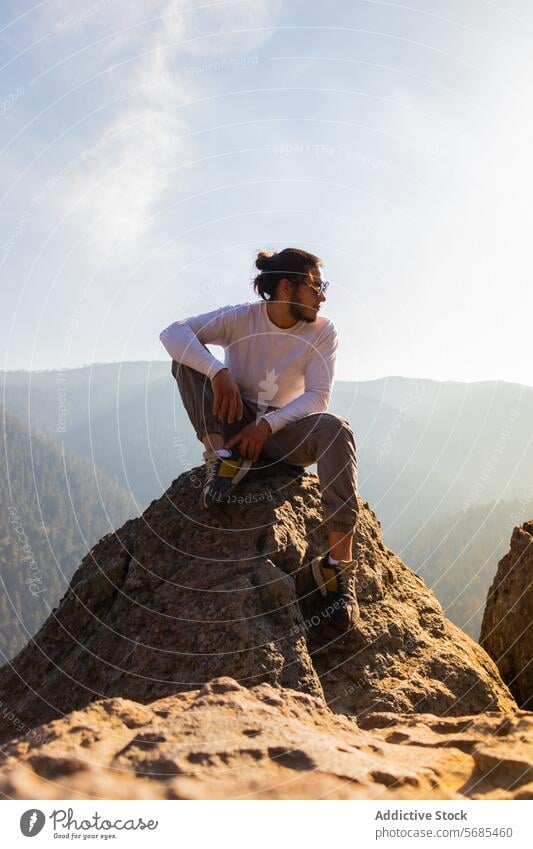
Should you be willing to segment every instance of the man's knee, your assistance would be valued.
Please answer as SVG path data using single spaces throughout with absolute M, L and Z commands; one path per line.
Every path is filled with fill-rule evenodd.
M 171 365 L 171 371 L 172 375 L 178 384 L 183 384 L 186 379 L 190 380 L 193 376 L 192 373 L 192 369 L 178 362 L 179 361 L 172 360 Z
M 181 392 L 186 391 L 187 393 L 194 391 L 211 392 L 211 384 L 209 378 L 191 367 L 178 362 L 172 359 L 171 366 L 171 372 Z
M 327 412 L 319 414 L 319 417 L 318 427 L 333 438 L 338 437 L 347 438 L 355 444 L 355 439 L 352 428 L 347 420 L 335 414 Z

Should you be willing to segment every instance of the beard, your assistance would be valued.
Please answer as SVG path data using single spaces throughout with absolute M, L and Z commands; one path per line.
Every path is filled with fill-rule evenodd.
M 306 310 L 306 307 L 298 302 L 293 301 L 289 301 L 288 304 L 290 315 L 297 321 L 303 321 L 309 323 L 316 322 L 317 314 L 316 310 L 314 308 L 311 314 Z

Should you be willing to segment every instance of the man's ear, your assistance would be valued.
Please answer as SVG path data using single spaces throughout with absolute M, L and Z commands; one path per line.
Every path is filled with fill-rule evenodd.
M 281 295 L 282 300 L 285 296 L 289 296 L 291 292 L 291 286 L 290 282 L 286 278 L 282 278 L 279 282 L 278 289 L 279 295 Z

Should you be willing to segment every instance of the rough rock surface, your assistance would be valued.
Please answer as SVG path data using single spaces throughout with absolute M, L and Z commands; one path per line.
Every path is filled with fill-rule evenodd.
M 533 521 L 529 521 L 514 529 L 511 540 L 510 550 L 499 562 L 497 572 L 488 594 L 481 631 L 480 642 L 496 663 L 504 680 L 508 685 L 519 705 L 530 710 L 533 706 Z
M 249 689 L 230 678 L 217 678 L 196 691 L 169 696 L 146 705 L 120 698 L 97 701 L 81 710 L 37 728 L 5 746 L 0 761 L 0 797 L 14 799 L 75 798 L 200 799 L 237 798 L 438 799 L 533 799 L 533 713 L 518 711 L 505 717 L 497 713 L 458 718 L 378 713 L 367 713 L 360 728 L 354 718 L 333 714 L 322 700 L 294 690 L 276 688 L 264 683 Z
M 197 502 L 203 471 L 200 466 L 178 477 L 161 499 L 153 502 L 140 518 L 128 521 L 120 530 L 103 538 L 84 558 L 62 600 L 35 637 L 0 673 L 0 740 L 10 739 L 16 731 L 9 710 L 15 715 L 19 732 L 59 717 L 99 699 L 119 697 L 146 704 L 164 696 L 190 691 L 217 677 L 229 675 L 247 688 L 264 682 L 325 699 L 334 712 L 362 717 L 371 712 L 428 713 L 450 716 L 516 709 L 516 705 L 489 655 L 444 617 L 436 598 L 419 577 L 383 545 L 378 519 L 365 501 L 361 503 L 356 545 L 358 593 L 362 616 L 357 630 L 343 637 L 315 626 L 316 594 L 309 567 L 311 557 L 327 548 L 319 490 L 315 475 L 280 465 L 251 471 L 234 494 L 243 500 L 205 512 Z

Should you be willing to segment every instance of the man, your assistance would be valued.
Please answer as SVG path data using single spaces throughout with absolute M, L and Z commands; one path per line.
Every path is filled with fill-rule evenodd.
M 319 314 L 329 283 L 322 279 L 320 258 L 300 249 L 288 248 L 278 253 L 260 252 L 255 263 L 261 273 L 254 279 L 254 290 L 261 296 L 259 301 L 225 306 L 207 313 L 176 321 L 160 333 L 160 339 L 172 359 L 172 371 L 193 427 L 205 447 L 206 477 L 201 502 L 205 508 L 221 502 L 260 457 L 304 467 L 316 462 L 328 535 L 328 552 L 312 561 L 313 575 L 323 597 L 324 611 L 341 630 L 352 628 L 359 614 L 354 584 L 353 538 L 358 516 L 356 448 L 353 433 L 347 421 L 327 411 L 334 377 L 338 338 L 333 321 Z M 207 348 L 208 343 L 225 348 L 225 364 L 218 361 Z

